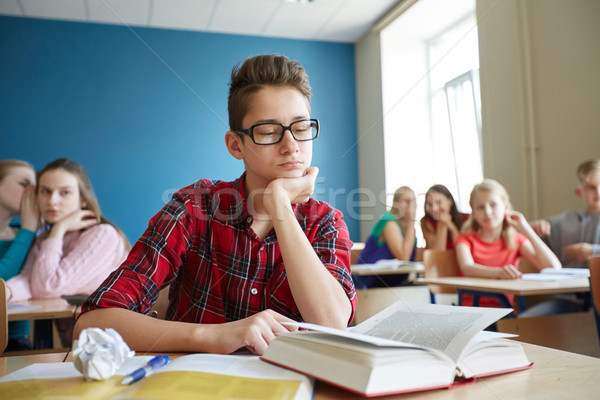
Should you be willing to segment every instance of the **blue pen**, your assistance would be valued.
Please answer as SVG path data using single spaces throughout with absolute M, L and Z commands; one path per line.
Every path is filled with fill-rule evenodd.
M 143 367 L 136 370 L 127 376 L 122 380 L 121 384 L 126 385 L 136 382 L 148 375 L 152 373 L 153 370 L 165 365 L 169 362 L 169 357 L 165 355 L 160 355 L 154 357 Z

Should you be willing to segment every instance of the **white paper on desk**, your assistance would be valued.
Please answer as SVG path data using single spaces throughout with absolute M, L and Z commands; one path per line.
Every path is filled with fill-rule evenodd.
M 402 266 L 411 266 L 418 270 L 424 270 L 424 264 L 421 262 L 403 261 L 396 259 L 381 259 L 374 263 L 368 264 L 356 264 L 352 265 L 352 269 L 359 270 L 381 270 L 394 269 L 398 268 Z
M 523 275 L 521 279 L 531 281 L 558 281 L 578 279 L 584 278 L 581 276 L 566 274 L 557 274 L 535 273 L 528 273 Z
M 71 362 L 57 362 L 55 363 L 35 363 L 21 369 L 13 372 L 0 378 L 0 382 L 6 382 L 19 380 L 38 379 L 63 378 L 68 377 L 81 377 L 81 373 L 77 370 Z
M 55 363 L 35 363 L 4 376 L 0 378 L 0 382 L 6 382 L 19 380 L 60 378 L 79 377 L 83 378 L 81 373 L 75 367 L 73 362 L 57 362 Z M 152 357 L 146 356 L 144 357 L 133 357 L 124 362 L 117 372 L 118 375 L 124 375 L 146 364 Z
M 43 307 L 40 305 L 29 304 L 15 303 L 8 303 L 7 306 L 7 312 L 8 314 L 19 313 L 41 309 Z

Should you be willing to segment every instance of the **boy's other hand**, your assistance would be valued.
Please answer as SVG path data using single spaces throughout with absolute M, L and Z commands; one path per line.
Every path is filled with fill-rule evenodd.
M 244 347 L 254 354 L 261 355 L 265 352 L 270 342 L 275 338 L 276 334 L 291 331 L 296 331 L 298 327 L 284 325 L 280 322 L 293 322 L 292 320 L 272 310 L 268 309 L 244 319 L 223 324 L 215 325 L 211 325 L 215 330 L 215 345 L 211 352 L 229 354 L 239 349 Z
M 542 237 L 550 235 L 551 231 L 551 224 L 546 220 L 536 220 L 531 223 L 531 225 L 533 229 L 538 236 Z
M 593 246 L 588 243 L 578 243 L 570 245 L 563 247 L 563 255 L 568 258 L 574 261 L 579 262 L 587 260 L 590 255 L 591 257 L 593 250 Z

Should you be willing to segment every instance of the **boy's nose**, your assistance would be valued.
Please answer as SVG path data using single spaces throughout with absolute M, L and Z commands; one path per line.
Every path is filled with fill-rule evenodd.
M 283 132 L 283 137 L 281 141 L 282 150 L 283 149 L 291 151 L 294 151 L 298 149 L 298 144 L 296 140 L 294 138 L 291 132 L 292 131 L 288 129 Z

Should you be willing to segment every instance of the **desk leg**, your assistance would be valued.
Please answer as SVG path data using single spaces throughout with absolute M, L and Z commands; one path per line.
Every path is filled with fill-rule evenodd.
M 34 338 L 33 349 L 44 349 L 53 348 L 53 320 L 36 320 L 34 323 Z

